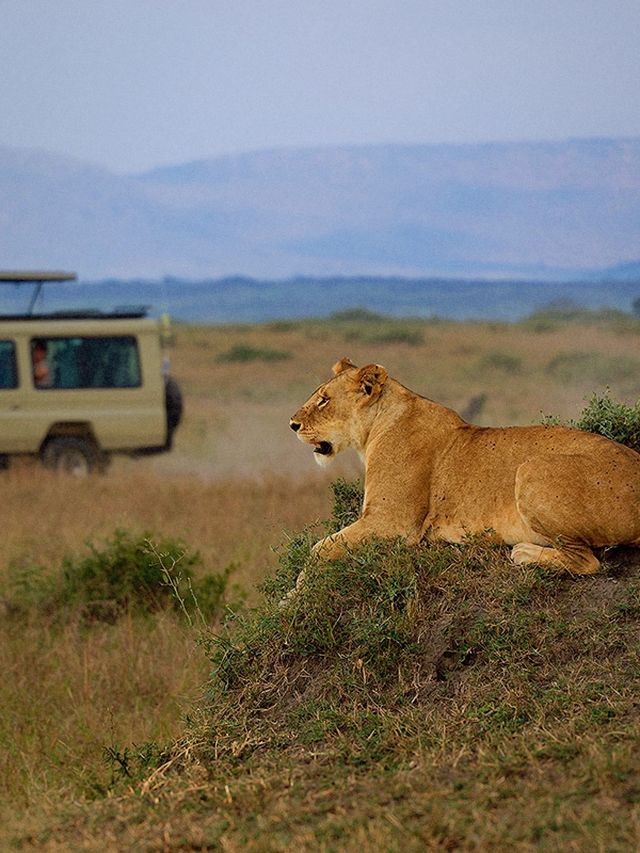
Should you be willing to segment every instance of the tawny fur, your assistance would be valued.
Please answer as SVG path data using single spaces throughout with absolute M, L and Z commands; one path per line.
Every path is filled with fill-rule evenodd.
M 470 533 L 492 530 L 502 542 L 513 545 L 512 558 L 516 563 L 541 563 L 562 567 L 575 574 L 591 574 L 600 566 L 592 549 L 621 544 L 640 545 L 640 454 L 600 436 L 567 427 L 545 426 L 486 428 L 468 424 L 456 412 L 418 395 L 391 378 L 381 365 L 369 365 L 360 369 L 345 358 L 334 366 L 334 377 L 318 388 L 290 420 L 300 440 L 315 446 L 318 461 L 325 463 L 346 447 L 356 448 L 365 462 L 365 489 L 362 515 L 357 521 L 315 544 L 314 553 L 324 559 L 332 559 L 368 537 L 402 536 L 414 544 L 424 538 L 457 542 Z

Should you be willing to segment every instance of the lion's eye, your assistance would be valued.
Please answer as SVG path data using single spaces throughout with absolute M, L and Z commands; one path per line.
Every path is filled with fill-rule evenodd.
M 317 407 L 320 408 L 324 408 L 329 402 L 329 398 L 324 397 L 320 397 L 319 402 L 318 400 Z

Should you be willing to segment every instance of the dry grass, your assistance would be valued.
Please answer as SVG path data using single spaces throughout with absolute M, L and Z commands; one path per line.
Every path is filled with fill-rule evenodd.
M 0 791 L 13 808 L 30 809 L 63 798 L 93 797 L 104 791 L 106 775 L 102 748 L 112 744 L 140 743 L 147 740 L 164 740 L 178 735 L 181 706 L 194 697 L 207 669 L 190 633 L 167 613 L 144 621 L 127 618 L 115 625 L 93 625 L 90 630 L 78 621 L 59 628 L 31 619 L 17 631 L 15 623 L 9 623 L 12 630 L 1 630 L 0 655 L 3 677 L 0 692 L 3 713 L 0 722 Z
M 80 553 L 87 540 L 104 538 L 118 528 L 180 538 L 202 554 L 206 569 L 219 572 L 232 562 L 237 566 L 234 579 L 250 589 L 275 562 L 269 549 L 281 541 L 285 531 L 292 531 L 327 514 L 327 475 L 295 480 L 276 475 L 269 478 L 218 481 L 181 474 L 159 473 L 143 463 L 122 462 L 105 476 L 82 481 L 57 476 L 34 468 L 11 471 L 0 480 L 0 488 L 3 492 L 3 550 L 0 577 L 14 565 L 59 564 L 65 555 Z
M 309 452 L 287 430 L 288 418 L 315 386 L 328 377 L 331 364 L 345 354 L 358 363 L 379 362 L 410 388 L 461 410 L 473 395 L 488 395 L 477 422 L 484 424 L 532 423 L 544 412 L 575 419 L 589 395 L 609 384 L 612 396 L 633 403 L 640 394 L 640 338 L 637 325 L 590 321 L 588 325 L 516 325 L 412 323 L 406 341 L 368 327 L 365 334 L 338 322 L 277 324 L 255 328 L 178 328 L 172 359 L 174 372 L 184 387 L 187 409 L 172 455 L 135 462 L 117 459 L 107 476 L 84 482 L 54 477 L 28 463 L 0 476 L 3 549 L 0 559 L 0 584 L 21 566 L 44 565 L 58 572 L 64 556 L 85 554 L 87 540 L 110 536 L 117 527 L 181 539 L 202 553 L 204 571 L 218 572 L 234 563 L 233 579 L 256 602 L 255 584 L 277 565 L 272 549 L 290 533 L 329 515 L 328 477 L 317 469 Z M 38 830 L 34 847 L 123 849 L 141 842 L 136 823 L 143 822 L 146 849 L 179 849 L 184 840 L 217 849 L 224 830 L 210 823 L 199 832 L 190 825 L 190 810 L 199 796 L 215 800 L 219 820 L 233 820 L 240 829 L 224 849 L 283 850 L 289 842 L 311 850 L 319 836 L 300 821 L 292 836 L 285 818 L 293 804 L 322 823 L 322 849 L 425 849 L 410 814 L 412 800 L 446 826 L 466 808 L 448 784 L 430 770 L 433 754 L 416 755 L 416 764 L 390 780 L 336 772 L 312 756 L 289 755 L 283 764 L 233 779 L 229 795 L 217 781 L 212 789 L 201 777 L 175 782 L 170 808 L 143 816 L 136 805 L 111 798 L 96 811 L 85 803 L 103 794 L 111 776 L 101 753 L 104 746 L 169 741 L 183 730 L 181 714 L 199 693 L 209 665 L 190 632 L 176 614 L 165 613 L 88 627 L 77 620 L 58 627 L 42 616 L 0 617 L 0 704 L 4 711 L 0 727 L 0 815 L 6 838 L 17 835 L 28 847 L 31 827 Z M 279 361 L 219 362 L 221 355 L 239 346 L 292 354 Z M 46 835 L 67 805 L 85 802 L 69 835 Z M 469 820 L 477 809 L 490 815 L 494 806 L 485 790 L 468 802 Z M 347 458 L 332 467 L 328 476 L 354 475 L 357 461 Z M 483 765 L 487 773 L 508 773 L 490 754 Z M 367 811 L 366 801 L 386 789 L 386 801 L 376 801 L 376 817 Z M 546 794 L 529 779 L 527 790 L 542 800 Z M 589 352 L 588 376 L 579 372 L 583 353 Z M 260 826 L 280 832 L 266 843 Z M 596 749 L 592 766 L 605 759 Z M 518 820 L 517 808 L 503 817 Z M 268 810 L 271 824 L 258 815 Z M 492 843 L 499 849 L 498 828 Z
M 353 325 L 335 321 L 277 324 L 258 327 L 178 328 L 172 362 L 186 388 L 189 416 L 177 439 L 176 454 L 158 462 L 160 470 L 187 470 L 211 476 L 254 476 L 277 469 L 302 477 L 314 469 L 308 453 L 287 434 L 286 425 L 290 416 L 315 387 L 329 377 L 331 364 L 346 354 L 359 364 L 380 362 L 407 387 L 460 411 L 472 397 L 486 393 L 486 404 L 476 421 L 482 425 L 528 424 L 539 420 L 541 411 L 567 419 L 576 417 L 591 393 L 610 388 L 613 397 L 632 403 L 640 396 L 640 321 L 630 321 L 636 333 L 606 318 L 599 324 L 554 326 L 540 333 L 530 325 L 444 323 L 412 321 L 406 325 L 420 334 L 422 344 L 385 342 L 367 341 L 353 335 Z M 283 361 L 219 362 L 219 356 L 238 345 L 292 354 Z M 568 359 L 569 372 L 552 368 L 557 358 Z M 582 372 L 580 358 L 588 351 L 591 359 Z M 355 473 L 355 465 L 347 462 L 341 473 Z
M 36 615 L 23 621 L 4 613 L 0 620 L 0 708 L 0 797 L 12 813 L 15 808 L 37 809 L 72 798 L 95 795 L 109 774 L 103 760 L 104 746 L 168 740 L 179 732 L 182 708 L 197 694 L 206 676 L 206 661 L 180 617 L 166 614 L 87 628 L 79 619 L 61 628 Z M 295 531 L 311 520 L 327 515 L 328 493 L 317 480 L 291 481 L 276 477 L 266 481 L 215 482 L 181 475 L 160 477 L 148 466 L 121 464 L 103 478 L 78 481 L 25 466 L 2 477 L 4 539 L 0 582 L 29 567 L 43 565 L 58 573 L 64 556 L 87 554 L 87 539 L 99 543 L 117 528 L 179 538 L 201 552 L 206 572 L 219 572 L 233 563 L 231 581 L 255 596 L 255 582 L 276 564 L 273 548 L 282 542 L 285 530 Z

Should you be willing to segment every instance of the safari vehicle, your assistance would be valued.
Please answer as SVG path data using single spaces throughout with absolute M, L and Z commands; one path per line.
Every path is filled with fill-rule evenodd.
M 38 457 L 47 467 L 80 475 L 105 468 L 112 454 L 144 455 L 171 450 L 174 433 L 181 419 L 182 401 L 179 386 L 164 370 L 159 322 L 148 317 L 145 308 L 132 308 L 109 311 L 74 311 L 35 314 L 34 307 L 43 283 L 75 280 L 75 275 L 63 273 L 0 273 L 0 283 L 33 284 L 36 290 L 25 314 L 0 314 L 0 465 L 6 468 L 12 456 L 29 455 Z

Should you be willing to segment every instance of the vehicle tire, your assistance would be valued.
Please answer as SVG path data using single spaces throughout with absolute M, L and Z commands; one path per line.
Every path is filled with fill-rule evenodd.
M 45 467 L 60 473 L 68 474 L 80 478 L 96 471 L 103 470 L 103 465 L 101 455 L 94 443 L 86 439 L 70 436 L 61 436 L 48 441 L 42 453 L 42 461 Z
M 181 421 L 183 412 L 183 399 L 181 390 L 176 380 L 168 375 L 165 379 L 165 402 L 167 425 L 167 447 L 170 448 L 172 444 L 173 433 Z

